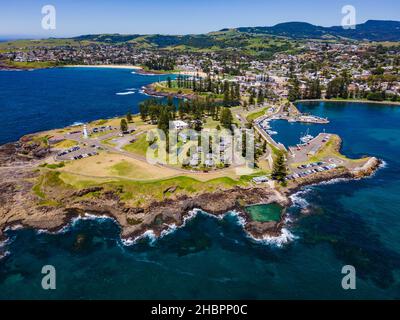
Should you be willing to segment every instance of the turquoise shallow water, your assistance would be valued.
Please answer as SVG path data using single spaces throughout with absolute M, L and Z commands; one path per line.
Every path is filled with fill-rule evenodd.
M 273 204 L 263 205 L 256 205 L 247 207 L 246 210 L 250 215 L 251 219 L 254 221 L 262 222 L 277 221 L 279 222 L 281 218 L 283 208 L 279 205 L 274 203 Z
M 11 253 L 0 261 L 0 299 L 22 298 L 77 299 L 83 298 L 140 299 L 203 299 L 207 298 L 246 299 L 389 299 L 400 298 L 400 183 L 400 150 L 400 108 L 379 105 L 322 103 L 299 105 L 302 110 L 329 117 L 331 121 L 325 130 L 342 135 L 344 153 L 349 156 L 374 155 L 384 160 L 387 165 L 370 178 L 357 181 L 345 181 L 307 188 L 296 195 L 295 204 L 289 211 L 292 221 L 289 230 L 297 239 L 281 247 L 256 242 L 246 236 L 236 217 L 229 215 L 220 220 L 201 214 L 176 231 L 155 242 L 144 240 L 133 246 L 124 246 L 119 237 L 119 227 L 111 220 L 79 220 L 63 233 L 53 235 L 29 230 L 8 231 L 9 243 L 5 248 Z M 287 144 L 297 141 L 300 134 L 310 127 L 310 131 L 321 131 L 322 127 L 277 122 L 273 125 L 281 131 L 277 139 Z M 41 289 L 41 267 L 46 264 L 55 265 L 57 272 L 57 290 L 48 292 Z M 357 271 L 357 290 L 345 292 L 341 287 L 342 267 L 349 264 L 354 265 Z M 4 83 L 0 89 L 12 100 L 17 93 L 16 85 Z M 306 201 L 311 208 L 312 215 L 300 218 L 299 211 Z M 10 77 L 28 77 L 30 73 L 13 73 Z M 26 104 L 23 109 L 40 108 L 40 105 Z M 114 93 L 127 85 L 109 89 Z M 121 98 L 113 95 L 112 100 Z M 30 91 L 25 92 L 29 99 Z

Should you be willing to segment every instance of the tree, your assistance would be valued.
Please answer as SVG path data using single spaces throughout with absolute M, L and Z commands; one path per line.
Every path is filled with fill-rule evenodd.
M 224 89 L 223 105 L 226 107 L 230 105 L 230 99 L 231 99 L 229 87 L 229 84 L 226 80 L 224 83 L 224 87 L 223 91 Z
M 290 80 L 291 85 L 290 85 L 288 93 L 288 97 L 289 101 L 293 102 L 301 98 L 300 87 L 300 85 L 298 80 L 296 77 Z
M 282 183 L 284 183 L 287 174 L 287 170 L 285 162 L 285 156 L 283 152 L 281 151 L 279 151 L 279 152 L 275 161 L 274 161 L 272 174 L 271 176 L 273 179 Z
M 146 101 L 139 104 L 139 110 L 141 118 L 145 122 L 149 114 L 149 106 L 147 102 L 148 101 Z
M 129 110 L 126 116 L 127 121 L 130 123 L 134 120 L 133 119 L 130 111 Z
M 253 90 L 250 95 L 249 101 L 249 105 L 251 106 L 255 104 L 255 94 Z
M 168 88 L 171 88 L 172 86 L 171 79 L 169 76 L 167 79 L 167 84 Z
M 306 99 L 320 99 L 321 97 L 321 87 L 319 79 L 317 79 L 313 80 L 307 81 L 306 85 L 306 89 L 303 95 L 303 98 Z
M 264 102 L 264 94 L 262 90 L 259 90 L 257 98 L 257 104 L 263 104 Z
M 163 107 L 160 113 L 160 115 L 158 121 L 158 129 L 159 129 L 163 130 L 166 135 L 168 135 L 170 116 L 170 115 L 166 107 Z
M 221 112 L 220 120 L 222 127 L 226 128 L 227 129 L 231 129 L 232 124 L 233 120 L 233 117 L 230 109 L 228 108 L 223 108 Z
M 267 150 L 267 144 L 265 140 L 264 141 L 262 146 L 262 150 L 264 154 Z
M 182 119 L 183 120 L 185 116 L 186 112 L 183 100 L 180 99 L 178 103 L 178 112 L 180 119 Z
M 121 132 L 125 132 L 128 131 L 128 124 L 125 118 L 123 118 L 122 120 L 121 118 L 120 126 Z

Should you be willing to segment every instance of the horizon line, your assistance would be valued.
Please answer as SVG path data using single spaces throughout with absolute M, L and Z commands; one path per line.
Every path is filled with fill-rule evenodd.
M 273 25 L 244 26 L 238 27 L 225 27 L 221 29 L 217 30 L 200 33 L 122 33 L 118 32 L 108 33 L 85 33 L 72 35 L 43 37 L 42 35 L 31 35 L 17 34 L 13 35 L 7 34 L 4 35 L 0 34 L 0 41 L 4 42 L 5 41 L 28 40 L 36 40 L 59 39 L 67 39 L 90 35 L 123 35 L 121 36 L 138 35 L 144 36 L 153 35 L 175 36 L 196 35 L 201 35 L 228 30 L 233 30 L 243 28 L 253 28 L 274 27 L 278 25 L 292 23 L 301 23 L 313 25 L 313 26 L 326 28 L 339 27 L 338 25 L 332 25 L 327 27 L 309 22 L 303 21 L 287 21 L 285 22 L 280 22 Z M 357 25 L 355 26 L 364 24 L 370 21 L 395 22 L 400 22 L 400 20 L 386 20 L 372 19 L 368 19 L 363 22 L 355 24 Z

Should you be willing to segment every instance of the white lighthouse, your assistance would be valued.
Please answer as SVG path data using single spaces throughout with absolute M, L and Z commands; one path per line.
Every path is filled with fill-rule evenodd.
M 86 123 L 83 127 L 83 137 L 84 139 L 88 139 L 88 135 L 87 126 Z

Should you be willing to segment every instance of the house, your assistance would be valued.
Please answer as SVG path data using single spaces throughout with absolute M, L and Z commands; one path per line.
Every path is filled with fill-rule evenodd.
M 190 126 L 187 123 L 181 120 L 174 120 L 176 121 L 172 121 L 171 124 L 172 129 L 178 130 L 179 131 L 187 128 Z

